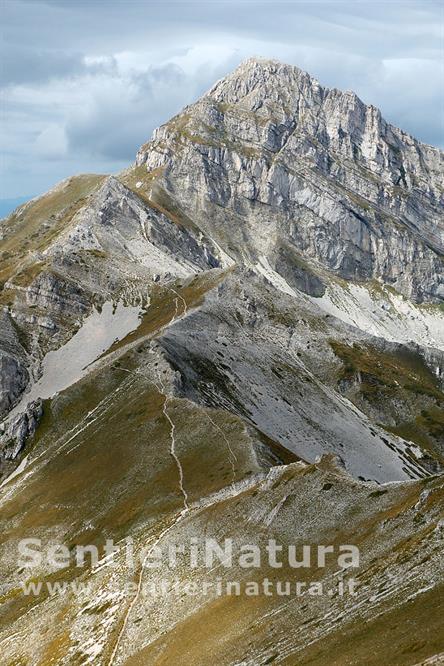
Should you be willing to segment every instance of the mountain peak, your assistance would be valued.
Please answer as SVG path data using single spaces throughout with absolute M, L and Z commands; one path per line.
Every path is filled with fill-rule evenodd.
M 234 76 L 243 74 L 250 71 L 262 71 L 266 75 L 274 75 L 289 71 L 305 74 L 303 70 L 295 65 L 285 63 L 276 59 L 272 59 L 259 56 L 251 56 L 240 63 L 238 67 L 230 74 L 227 76 Z
M 295 66 L 282 63 L 278 61 L 257 57 L 253 57 L 244 61 L 231 73 L 217 82 L 209 91 L 207 95 L 219 101 L 224 101 L 230 103 L 236 103 L 253 93 L 255 98 L 255 102 L 261 101 L 265 103 L 268 101 L 284 103 L 291 96 L 295 97 L 302 81 L 311 88 L 320 89 L 318 81 L 302 70 Z
M 206 211 L 217 217 L 220 211 L 230 211 L 244 231 L 232 253 L 256 262 L 260 255 L 269 253 L 275 241 L 265 230 L 271 218 L 293 220 L 284 234 L 287 244 L 292 236 L 298 250 L 344 279 L 382 279 L 416 300 L 442 298 L 444 294 L 442 279 L 426 279 L 421 261 L 427 255 L 431 274 L 436 276 L 438 259 L 431 251 L 444 252 L 444 226 L 442 222 L 442 156 L 438 150 L 422 144 L 384 120 L 377 108 L 364 104 L 354 92 L 324 88 L 312 77 L 298 68 L 272 60 L 250 58 L 216 84 L 199 100 L 156 131 L 153 140 L 139 150 L 136 164 L 156 173 L 161 169 L 163 188 L 175 194 L 184 210 L 195 209 L 203 200 Z M 399 227 L 409 236 L 410 251 L 399 236 Z M 250 218 L 256 222 L 260 216 L 263 221 L 253 234 Z M 398 255 L 396 271 L 393 262 L 393 254 Z M 385 252 L 381 251 L 381 238 L 385 239 Z
M 444 244 L 442 170 L 439 153 L 392 127 L 352 93 L 325 89 L 299 68 L 253 57 L 159 129 L 131 167 L 114 177 L 84 175 L 68 179 L 0 222 L 0 444 L 2 663 L 112 666 L 161 663 L 213 665 L 282 663 L 325 663 L 329 653 L 336 664 L 433 664 L 441 628 L 435 599 L 444 582 L 438 539 L 444 488 L 444 312 L 437 302 L 444 299 Z M 283 575 L 293 570 L 284 552 L 334 542 L 304 559 L 303 585 L 316 576 L 316 591 L 282 582 L 253 602 L 249 590 L 273 570 L 265 555 L 269 538 L 280 544 Z M 356 601 L 331 586 L 340 563 L 341 541 L 364 554 L 356 572 Z M 231 566 L 205 566 L 210 539 L 234 543 Z M 36 568 L 14 556 L 18 540 L 33 533 L 40 538 Z M 156 567 L 147 566 L 156 549 L 166 556 L 173 544 L 183 544 L 177 564 L 155 554 Z M 258 553 L 262 569 L 241 562 L 242 544 Z M 81 571 L 74 550 L 94 543 Z
M 286 70 L 291 70 L 297 72 L 303 72 L 297 66 L 285 63 L 276 59 L 271 59 L 259 56 L 252 56 L 241 62 L 237 68 L 230 74 L 232 75 L 241 74 L 249 71 L 258 70 L 262 71 L 265 74 L 275 75 Z

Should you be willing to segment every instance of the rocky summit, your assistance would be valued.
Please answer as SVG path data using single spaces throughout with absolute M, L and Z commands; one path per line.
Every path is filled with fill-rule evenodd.
M 444 641 L 440 623 L 443 612 L 444 440 L 444 154 L 386 122 L 377 108 L 365 104 L 352 92 L 326 88 L 300 69 L 274 61 L 250 59 L 156 131 L 140 149 L 132 166 L 116 176 L 83 174 L 65 180 L 44 195 L 26 203 L 0 222 L 0 562 L 0 662 L 12 666 L 61 664 L 221 666 L 306 665 L 418 666 L 444 663 Z M 154 554 L 182 548 L 193 539 L 248 544 L 263 553 L 271 538 L 283 549 L 330 546 L 330 558 L 315 570 L 262 560 L 260 567 L 221 563 L 205 569 L 182 560 L 175 568 L 158 554 L 159 566 L 147 566 Z M 265 577 L 273 584 L 287 579 L 329 586 L 327 594 L 219 594 L 218 584 L 262 584 Z M 19 562 L 22 539 L 34 539 L 34 549 L 60 544 L 70 556 L 78 545 L 96 548 L 99 560 Z M 337 556 L 343 543 L 359 549 L 359 564 L 353 572 L 356 594 L 343 595 L 334 585 L 344 572 Z M 196 594 L 145 594 L 165 579 L 195 586 Z

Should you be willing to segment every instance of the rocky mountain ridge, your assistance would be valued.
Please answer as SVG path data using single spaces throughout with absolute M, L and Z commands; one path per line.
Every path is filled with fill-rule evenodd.
M 155 132 L 153 139 L 139 151 L 136 163 L 151 172 L 162 170 L 157 183 L 186 210 L 198 210 L 198 223 L 213 234 L 237 259 L 255 262 L 262 254 L 273 260 L 272 265 L 289 263 L 289 251 L 348 280 L 379 279 L 416 300 L 443 300 L 442 255 L 444 247 L 442 152 L 419 142 L 385 122 L 376 107 L 366 106 L 354 93 L 323 89 L 317 81 L 297 68 L 274 62 L 253 59 L 240 66 L 233 74 L 219 82 L 202 98 Z
M 297 67 L 252 58 L 155 132 L 138 153 L 135 164 L 116 176 L 83 175 L 70 178 L 0 222 L 0 369 L 0 495 L 1 553 L 5 584 L 0 591 L 3 653 L 10 662 L 24 664 L 212 664 L 245 664 L 344 663 L 416 666 L 444 651 L 435 627 L 443 578 L 438 556 L 442 535 L 442 472 L 444 465 L 444 219 L 444 154 L 395 128 L 352 93 L 327 89 Z M 10 545 L 30 531 L 46 541 L 56 537 L 67 543 L 101 543 L 104 534 L 120 542 L 130 535 L 138 544 L 179 542 L 186 534 L 231 534 L 259 541 L 275 533 L 284 541 L 357 539 L 363 549 L 362 600 L 304 601 L 309 617 L 287 598 L 259 601 L 255 609 L 234 599 L 201 598 L 172 604 L 124 594 L 119 585 L 130 576 L 120 549 L 117 568 L 66 569 L 63 579 L 87 582 L 92 586 L 83 596 L 25 598 L 17 584 L 29 579 L 27 570 L 17 570 Z M 377 645 L 359 629 L 362 622 L 378 634 Z M 58 574 L 48 566 L 37 573 L 46 582 Z M 153 619 L 149 629 L 139 620 L 145 614 Z M 18 644 L 13 637 L 24 630 L 27 637 Z M 428 638 L 412 642 L 412 631 Z M 380 628 L 389 617 L 391 633 Z M 139 585 L 148 573 L 137 571 Z

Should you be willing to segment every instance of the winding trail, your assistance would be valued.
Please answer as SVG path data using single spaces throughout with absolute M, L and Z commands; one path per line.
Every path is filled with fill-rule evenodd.
M 176 453 L 175 448 L 175 425 L 173 421 L 169 415 L 167 409 L 167 405 L 169 398 L 165 395 L 165 400 L 163 406 L 163 412 L 165 416 L 169 422 L 171 427 L 170 433 L 171 439 L 171 444 L 170 453 L 176 463 L 179 473 L 179 484 L 181 492 L 183 496 L 184 506 L 185 511 L 189 511 L 188 495 L 184 487 L 184 475 L 182 466 L 180 461 Z
M 138 583 L 136 593 L 128 607 L 124 619 L 109 660 L 108 659 L 107 666 L 113 666 L 123 635 L 127 628 L 130 616 L 140 597 L 142 590 L 145 565 L 153 550 L 165 536 L 183 520 L 187 517 L 191 516 L 195 512 L 204 511 L 210 507 L 226 501 L 229 498 L 233 498 L 247 492 L 254 487 L 263 486 L 267 481 L 269 474 L 265 473 L 260 473 L 234 483 L 229 489 L 224 488 L 206 497 L 200 499 L 190 507 L 181 511 L 174 519 L 159 535 L 144 557 L 138 577 Z M 219 564 L 215 569 L 223 565 Z
M 158 367 L 157 372 L 158 383 L 150 379 L 142 373 L 136 371 L 132 371 L 121 367 L 120 369 L 130 373 L 142 376 L 155 386 L 158 391 L 164 396 L 162 411 L 170 426 L 170 437 L 171 441 L 170 454 L 174 460 L 179 473 L 179 485 L 183 500 L 184 507 L 172 524 L 163 530 L 146 554 L 142 562 L 138 578 L 138 583 L 136 592 L 125 614 L 122 625 L 108 663 L 108 666 L 112 666 L 115 660 L 121 641 L 122 637 L 126 630 L 131 613 L 139 599 L 141 593 L 143 581 L 143 576 L 146 563 L 152 552 L 165 535 L 181 520 L 189 513 L 190 509 L 187 493 L 184 486 L 184 475 L 182 466 L 176 451 L 176 443 L 175 434 L 176 426 L 168 411 L 168 403 L 171 398 L 168 394 L 161 377 Z M 182 300 L 184 308 L 181 316 L 186 315 L 188 310 L 185 299 L 175 290 L 169 286 L 169 290 L 175 294 L 175 311 L 169 325 L 173 324 L 178 319 L 179 299 Z
M 115 660 L 120 644 L 122 636 L 126 630 L 131 613 L 139 599 L 142 589 L 144 569 L 147 561 L 158 544 L 169 531 L 182 519 L 184 512 L 181 512 L 172 523 L 161 532 L 151 547 L 147 552 L 142 562 L 138 578 L 138 583 L 136 592 L 125 614 L 122 625 L 118 635 L 112 652 L 109 660 L 108 661 L 108 666 L 112 666 Z
M 188 495 L 184 487 L 184 474 L 182 465 L 176 452 L 176 446 L 175 431 L 176 427 L 174 422 L 168 412 L 168 403 L 171 398 L 168 394 L 162 381 L 160 375 L 159 371 L 157 368 L 158 379 L 160 387 L 157 387 L 164 396 L 164 401 L 162 410 L 165 417 L 168 421 L 170 425 L 170 440 L 171 438 L 170 454 L 174 460 L 178 469 L 179 477 L 179 484 L 180 490 L 183 496 L 184 508 L 185 512 L 189 510 Z
M 188 496 L 184 486 L 184 474 L 182 465 L 176 452 L 176 444 L 175 433 L 176 427 L 174 422 L 168 412 L 168 403 L 171 399 L 171 396 L 169 396 L 160 376 L 159 368 L 157 368 L 157 373 L 159 385 L 157 388 L 165 397 L 162 410 L 165 417 L 169 423 L 170 427 L 170 436 L 171 442 L 170 453 L 176 464 L 179 475 L 179 485 L 182 496 L 183 494 L 184 510 L 189 511 Z M 181 299 L 183 303 L 183 311 L 181 316 L 185 316 L 188 310 L 186 301 L 176 290 L 171 287 L 167 287 L 171 292 L 175 294 L 175 311 L 173 317 L 170 322 L 170 326 L 178 319 L 179 299 Z
M 183 317 L 187 315 L 188 311 L 188 307 L 186 301 L 182 295 L 178 293 L 175 289 L 171 287 L 167 287 L 171 292 L 175 294 L 176 298 L 175 300 L 176 306 L 176 310 L 172 320 L 171 319 L 170 326 L 175 321 L 178 315 L 177 316 L 178 308 L 178 299 L 182 300 L 183 306 L 183 311 L 181 315 L 181 317 Z

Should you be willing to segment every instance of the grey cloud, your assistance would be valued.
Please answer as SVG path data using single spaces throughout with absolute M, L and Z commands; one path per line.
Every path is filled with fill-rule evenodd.
M 403 2 L 230 2 L 167 2 L 160 3 L 89 0 L 85 2 L 40 2 L 36 0 L 26 2 L 14 1 L 39 24 L 40 34 L 44 40 L 47 36 L 55 46 L 63 45 L 63 40 L 74 34 L 81 50 L 93 46 L 115 50 L 131 47 L 136 50 L 146 45 L 147 40 L 161 47 L 168 41 L 173 44 L 177 38 L 190 44 L 205 33 L 227 33 L 232 37 L 251 37 L 258 40 L 291 44 L 307 43 L 327 49 L 339 45 L 342 51 L 385 57 L 400 51 L 411 56 L 432 49 L 441 51 L 441 38 L 437 33 L 433 40 L 427 27 L 442 20 L 442 8 L 439 3 L 414 0 Z M 21 28 L 32 44 L 37 35 L 30 34 L 26 25 Z M 412 30 L 413 39 L 406 39 L 405 29 Z M 55 33 L 52 29 L 55 21 L 58 29 Z
M 142 72 L 134 72 L 123 78 L 115 77 L 116 93 L 111 98 L 106 94 L 98 94 L 90 108 L 82 114 L 73 115 L 67 123 L 66 132 L 70 150 L 87 155 L 114 160 L 122 160 L 133 161 L 140 145 L 149 138 L 155 128 L 177 113 L 180 108 L 193 101 L 207 89 L 214 81 L 235 65 L 230 59 L 216 67 L 207 64 L 192 75 L 188 75 L 178 66 L 172 63 L 161 66 L 153 66 Z M 125 90 L 127 94 L 119 94 L 119 90 Z
M 115 160 L 125 160 L 132 161 L 138 148 L 144 139 L 148 137 L 154 127 L 176 111 L 184 93 L 185 75 L 177 66 L 170 64 L 164 67 L 151 68 L 145 72 L 135 72 L 124 77 L 113 78 L 114 86 L 112 90 L 98 91 L 90 102 L 89 107 L 81 113 L 71 115 L 66 126 L 66 132 L 70 150 L 87 155 Z
M 110 171 L 118 164 L 131 161 L 139 145 L 148 139 L 153 129 L 196 98 L 245 58 L 254 55 L 275 58 L 295 64 L 317 77 L 323 85 L 353 90 L 366 102 L 380 107 L 386 119 L 430 143 L 441 146 L 444 140 L 441 122 L 444 102 L 442 60 L 442 5 L 440 1 L 401 0 L 394 2 L 301 2 L 223 2 L 158 2 L 106 0 L 3 0 L 3 40 L 7 54 L 2 74 L 11 91 L 19 83 L 26 94 L 4 98 L 3 111 L 7 150 L 3 150 L 6 196 L 20 195 L 23 191 L 35 192 L 36 174 L 47 173 L 48 187 L 69 169 L 69 159 L 91 171 L 95 163 Z M 61 148 L 65 132 L 68 149 L 57 164 L 57 151 L 33 150 L 32 144 L 44 144 L 45 136 L 59 136 Z M 27 164 L 30 184 L 15 182 L 13 164 Z M 135 55 L 135 66 L 122 65 L 121 53 Z
M 37 49 L 21 45 L 3 45 L 0 54 L 1 65 L 0 72 L 0 86 L 15 85 L 30 83 L 43 83 L 52 79 L 91 74 L 97 74 L 112 70 L 115 66 L 115 62 L 112 57 L 107 58 L 104 62 L 87 64 L 83 54 L 66 52 L 61 50 Z
M 81 55 L 65 53 L 61 51 L 40 51 L 28 49 L 22 46 L 4 48 L 1 54 L 0 85 L 4 86 L 10 84 L 14 85 L 33 82 L 44 81 L 54 77 L 64 77 L 82 73 L 85 68 Z

